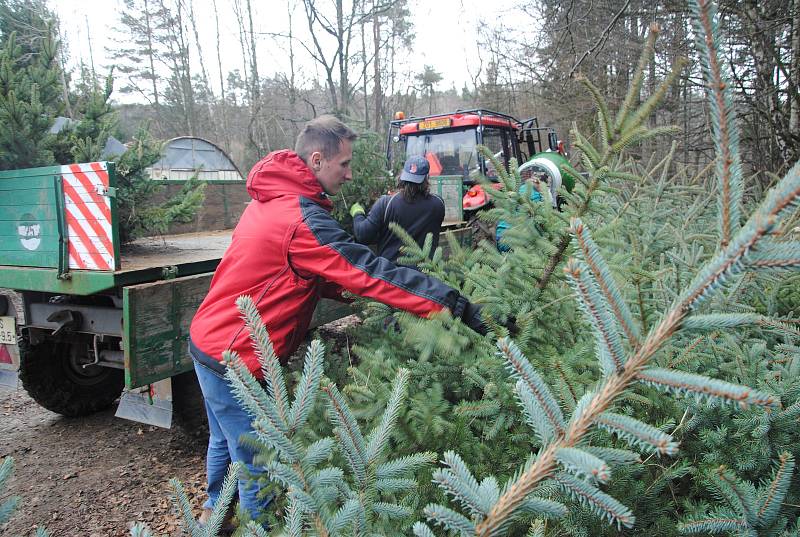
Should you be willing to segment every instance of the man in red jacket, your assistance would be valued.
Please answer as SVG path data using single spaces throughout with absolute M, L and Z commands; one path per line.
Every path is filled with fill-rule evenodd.
M 416 270 L 396 266 L 353 240 L 331 216 L 332 199 L 351 178 L 352 143 L 358 135 L 333 116 L 321 116 L 307 124 L 298 137 L 294 151 L 283 150 L 270 153 L 254 166 L 248 175 L 247 188 L 252 199 L 233 232 L 232 241 L 213 277 L 209 291 L 191 323 L 189 348 L 205 400 L 210 432 L 207 458 L 208 496 L 202 519 L 206 519 L 218 498 L 227 467 L 231 460 L 244 462 L 252 472 L 252 452 L 239 445 L 241 434 L 252 432 L 251 418 L 235 399 L 224 377 L 225 366 L 221 362 L 223 350 L 236 350 L 255 377 L 261 378 L 260 366 L 235 304 L 237 297 L 247 294 L 253 298 L 269 333 L 276 354 L 284 363 L 303 340 L 319 297 L 340 298 L 343 289 L 424 317 L 446 309 L 476 331 L 485 333 L 479 309 L 447 285 Z M 258 488 L 239 480 L 240 506 L 256 518 L 270 501 L 257 499 Z

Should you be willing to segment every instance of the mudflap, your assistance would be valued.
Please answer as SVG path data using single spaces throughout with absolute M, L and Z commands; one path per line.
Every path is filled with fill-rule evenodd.
M 124 391 L 120 399 L 115 416 L 133 421 L 164 428 L 171 428 L 172 424 L 173 407 L 171 379 L 167 378 L 146 386 Z

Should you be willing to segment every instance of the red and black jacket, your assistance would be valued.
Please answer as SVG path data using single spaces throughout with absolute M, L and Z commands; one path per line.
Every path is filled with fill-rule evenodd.
M 458 292 L 434 278 L 412 269 L 396 266 L 353 240 L 329 214 L 332 206 L 312 172 L 293 151 L 283 150 L 269 154 L 254 166 L 247 179 L 247 189 L 253 200 L 247 207 L 233 233 L 232 241 L 214 275 L 208 294 L 195 315 L 190 328 L 191 342 L 196 349 L 220 361 L 222 352 L 229 349 L 237 352 L 257 377 L 261 372 L 249 336 L 234 302 L 241 295 L 250 295 L 256 304 L 269 333 L 276 355 L 283 361 L 293 353 L 304 338 L 319 297 L 340 298 L 342 289 L 373 299 L 420 316 L 425 316 L 444 309 L 463 310 L 465 301 Z

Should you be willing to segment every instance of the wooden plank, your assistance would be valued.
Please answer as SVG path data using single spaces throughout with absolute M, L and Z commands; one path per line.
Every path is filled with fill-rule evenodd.
M 0 195 L 0 207 L 16 207 L 24 205 L 36 205 L 47 204 L 47 195 L 52 189 L 52 184 L 49 189 L 28 189 L 15 191 L 11 194 L 6 194 Z M 0 183 L 4 180 L 0 179 Z
M 25 178 L 41 176 L 51 176 L 60 174 L 61 166 L 49 166 L 47 167 L 31 168 L 12 170 L 0 171 L 0 181 L 7 179 L 19 178 L 21 177 Z
M 126 287 L 123 290 L 123 342 L 125 361 L 125 379 L 127 388 L 142 386 L 191 369 L 192 363 L 187 351 L 190 322 L 208 290 L 212 276 L 211 272 L 198 275 Z
M 114 213 L 115 197 L 108 195 L 114 179 L 114 166 L 104 162 L 62 165 L 59 187 L 63 198 L 64 223 L 70 256 L 63 252 L 62 264 L 68 264 L 69 269 L 100 270 L 114 271 L 119 268 L 117 230 L 114 229 Z
M 22 215 L 28 212 L 34 212 L 46 214 L 49 208 L 46 203 L 40 203 L 38 199 L 36 203 L 22 203 L 18 202 L 13 204 L 5 205 L 0 205 L 0 221 L 17 221 L 20 217 Z M 55 221 L 55 214 L 52 219 Z
M 58 266 L 58 255 L 53 256 L 51 252 L 58 252 L 59 248 L 58 209 L 54 187 L 55 174 L 47 167 L 48 173 L 38 175 L 22 174 L 31 170 L 18 170 L 13 175 L 6 172 L 0 173 L 0 197 L 5 201 L 0 208 L 0 249 L 3 264 L 27 267 L 38 267 L 49 268 Z
M 25 176 L 0 179 L 0 192 L 13 192 L 29 190 L 48 189 L 52 189 L 52 178 L 54 174 L 39 176 Z M 3 194 L 3 196 L 11 196 L 15 194 Z
M 23 246 L 20 240 L 26 238 L 29 232 L 34 230 L 26 230 L 26 221 L 20 218 L 10 220 L 4 220 L 0 219 L 0 248 L 5 247 L 16 250 L 18 245 L 21 249 Z M 38 236 L 51 236 L 58 240 L 58 224 L 56 219 L 46 219 L 42 218 L 36 220 L 35 224 L 39 225 L 38 232 Z
M 57 267 L 59 251 L 55 250 L 41 250 L 34 252 L 20 249 L 16 251 L 10 250 L 0 250 L 0 258 L 2 258 L 2 262 L 12 265 L 31 267 Z

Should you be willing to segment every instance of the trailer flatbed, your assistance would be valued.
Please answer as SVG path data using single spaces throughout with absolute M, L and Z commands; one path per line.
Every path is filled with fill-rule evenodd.
M 58 268 L 31 267 L 0 265 L 0 287 L 24 290 L 77 295 L 89 295 L 123 286 L 214 271 L 231 240 L 232 230 L 224 230 L 140 238 L 121 248 L 120 268 L 112 271 L 73 270 L 60 277 Z

